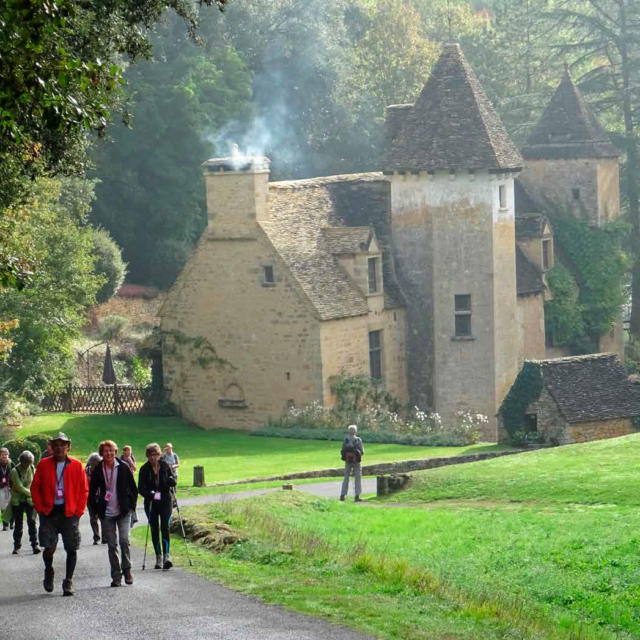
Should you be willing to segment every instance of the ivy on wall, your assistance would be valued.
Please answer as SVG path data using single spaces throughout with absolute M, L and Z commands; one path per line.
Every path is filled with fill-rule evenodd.
M 525 415 L 527 407 L 538 398 L 542 390 L 543 382 L 540 365 L 534 362 L 526 361 L 500 407 L 499 413 L 504 427 L 509 434 L 512 440 L 517 434 L 525 431 Z
M 545 321 L 556 345 L 569 347 L 574 353 L 587 353 L 597 349 L 598 338 L 612 328 L 619 314 L 624 299 L 623 290 L 623 279 L 628 267 L 628 260 L 621 248 L 622 225 L 617 221 L 602 228 L 590 226 L 566 211 L 556 210 L 547 213 L 553 227 L 556 246 L 569 264 L 563 266 L 558 263 L 548 274 L 548 282 L 554 299 L 545 303 Z

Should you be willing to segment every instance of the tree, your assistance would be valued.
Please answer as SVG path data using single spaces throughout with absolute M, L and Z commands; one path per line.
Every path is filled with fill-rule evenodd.
M 6 381 L 7 389 L 36 400 L 41 390 L 61 385 L 66 379 L 74 362 L 70 344 L 86 321 L 85 314 L 86 307 L 95 301 L 95 293 L 103 283 L 103 279 L 94 273 L 94 260 L 91 254 L 93 244 L 91 228 L 86 226 L 86 215 L 78 215 L 82 211 L 87 211 L 88 201 L 79 202 L 74 206 L 65 206 L 74 193 L 88 194 L 91 190 L 77 190 L 58 181 L 42 179 L 34 183 L 33 194 L 29 202 L 9 211 L 16 219 L 13 229 L 6 239 L 8 249 L 16 254 L 32 256 L 34 268 L 31 278 L 21 292 L 11 287 L 0 293 L 0 317 L 16 318 L 19 323 L 12 333 L 13 347 L 9 355 L 0 365 L 0 380 Z
M 96 294 L 96 301 L 99 303 L 104 303 L 114 296 L 124 281 L 127 270 L 127 264 L 122 260 L 121 250 L 105 229 L 96 229 L 92 231 L 93 251 L 95 262 L 94 270 L 96 274 L 103 277 L 104 283 Z
M 196 45 L 188 41 L 179 22 L 172 19 L 159 28 L 153 40 L 155 60 L 141 62 L 131 67 L 125 75 L 132 96 L 130 108 L 133 117 L 132 128 L 116 123 L 111 132 L 111 139 L 95 146 L 96 173 L 99 180 L 96 190 L 97 199 L 93 206 L 92 220 L 107 229 L 122 249 L 129 266 L 129 277 L 137 283 L 166 287 L 171 285 L 206 224 L 205 193 L 200 164 L 214 153 L 210 136 L 230 119 L 246 120 L 250 112 L 250 80 L 248 72 L 233 49 L 227 46 Z
M 560 49 L 572 58 L 574 69 L 585 71 L 579 85 L 582 90 L 596 95 L 598 99 L 594 103 L 595 108 L 613 123 L 620 123 L 618 141 L 625 153 L 626 161 L 623 188 L 629 218 L 632 228 L 630 242 L 633 263 L 631 288 L 632 296 L 630 331 L 633 337 L 640 337 L 640 209 L 638 180 L 640 170 L 637 135 L 640 95 L 640 0 L 559 0 L 553 14 L 561 27 L 567 30 L 567 37 Z

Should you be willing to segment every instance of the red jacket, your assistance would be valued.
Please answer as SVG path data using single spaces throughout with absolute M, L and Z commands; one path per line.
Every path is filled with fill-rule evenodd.
M 80 461 L 74 458 L 68 457 L 63 476 L 64 485 L 65 513 L 66 517 L 75 516 L 79 517 L 83 515 L 87 503 L 88 489 L 87 478 L 83 466 Z M 56 487 L 56 460 L 51 456 L 40 460 L 36 469 L 33 481 L 30 488 L 34 506 L 37 512 L 47 515 L 53 510 Z

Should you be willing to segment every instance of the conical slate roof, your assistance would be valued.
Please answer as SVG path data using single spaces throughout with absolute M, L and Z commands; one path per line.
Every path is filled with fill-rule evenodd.
M 416 103 L 395 116 L 401 117 L 401 123 L 396 123 L 387 153 L 385 172 L 447 169 L 452 170 L 476 169 L 505 170 L 517 170 L 523 166 L 522 157 L 510 138 L 479 82 L 465 58 L 458 44 L 445 44 L 440 57 Z
M 588 108 L 581 93 L 574 83 L 567 68 L 564 75 L 551 101 L 544 112 L 540 121 L 530 135 L 522 151 L 523 155 L 526 159 L 563 159 L 609 157 L 617 157 L 619 153 L 611 142 L 609 136 Z

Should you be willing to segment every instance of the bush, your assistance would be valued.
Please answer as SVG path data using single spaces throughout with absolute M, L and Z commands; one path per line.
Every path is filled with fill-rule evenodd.
M 40 446 L 36 443 L 24 438 L 18 438 L 10 440 L 1 445 L 9 450 L 9 455 L 13 463 L 17 463 L 19 456 L 23 451 L 27 450 L 34 454 L 35 464 L 39 461 L 41 454 Z
M 41 453 L 47 450 L 47 446 L 50 436 L 43 434 L 34 434 L 26 437 L 25 439 L 38 445 Z
M 93 241 L 94 269 L 95 273 L 103 277 L 105 281 L 96 294 L 96 302 L 103 303 L 110 299 L 118 290 L 122 284 L 126 275 L 127 265 L 123 260 L 120 249 L 107 230 L 103 229 L 95 229 L 93 232 Z

